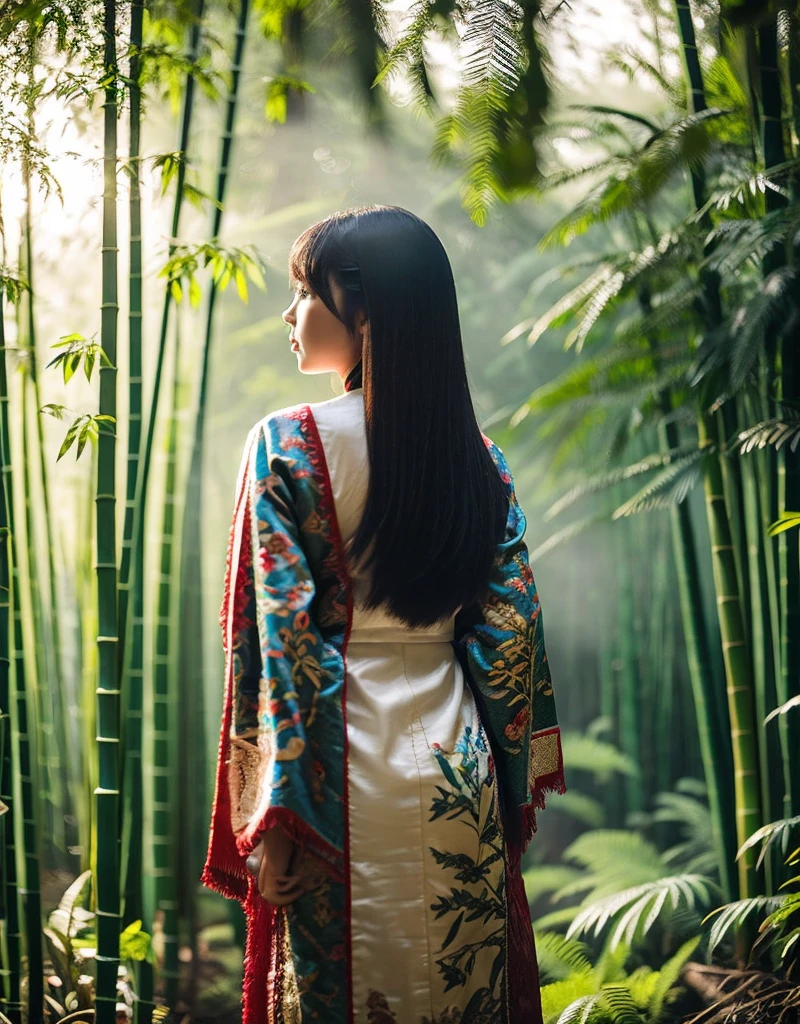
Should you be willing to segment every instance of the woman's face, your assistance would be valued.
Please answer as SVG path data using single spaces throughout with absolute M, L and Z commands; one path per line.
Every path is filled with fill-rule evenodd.
M 297 355 L 300 373 L 313 374 L 334 371 L 343 379 L 361 357 L 366 322 L 363 313 L 357 313 L 355 338 L 351 338 L 346 327 L 328 308 L 319 296 L 310 291 L 307 285 L 300 282 L 293 282 L 294 296 L 292 303 L 282 314 L 283 320 L 291 327 L 292 349 Z M 330 287 L 337 310 L 343 310 L 343 289 L 331 278 Z

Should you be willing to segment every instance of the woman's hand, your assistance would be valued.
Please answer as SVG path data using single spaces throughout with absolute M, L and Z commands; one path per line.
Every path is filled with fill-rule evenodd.
M 262 897 L 274 906 L 285 906 L 293 902 L 304 892 L 298 876 L 288 874 L 295 848 L 292 840 L 279 825 L 265 832 L 247 860 L 247 867 L 257 879 L 258 888 Z

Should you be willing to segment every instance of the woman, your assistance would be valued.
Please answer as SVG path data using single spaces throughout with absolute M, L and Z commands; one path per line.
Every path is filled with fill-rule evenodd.
M 301 373 L 337 372 L 345 393 L 331 400 L 274 411 L 250 431 L 239 473 L 221 619 L 226 653 L 226 688 L 212 829 L 204 883 L 244 904 L 248 924 L 244 988 L 244 1024 L 309 1024 L 534 1024 L 541 1019 L 536 955 L 519 863 L 547 791 L 564 791 L 560 741 L 536 591 L 523 538 L 526 524 L 503 453 L 478 428 L 469 394 L 451 266 L 438 237 L 421 219 L 398 207 L 372 206 L 331 216 L 301 234 L 289 255 L 295 298 L 283 314 Z

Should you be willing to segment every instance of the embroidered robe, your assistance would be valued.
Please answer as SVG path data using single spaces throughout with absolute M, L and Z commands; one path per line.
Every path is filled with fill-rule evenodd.
M 356 516 L 362 503 L 348 495 L 358 476 L 336 445 L 347 446 L 343 416 L 363 434 L 363 398 L 360 389 L 330 401 L 272 412 L 249 434 L 238 476 L 221 617 L 227 671 L 210 842 L 203 883 L 242 902 L 247 918 L 242 1024 L 307 1024 L 539 1024 L 541 1017 L 534 943 L 519 861 L 536 827 L 535 808 L 543 808 L 547 791 L 565 792 L 561 747 L 538 598 L 523 537 L 527 525 L 502 450 L 483 436 L 508 494 L 508 517 L 484 604 L 460 609 L 443 631 L 400 631 L 385 620 L 360 617 L 337 512 Z M 305 894 L 285 909 L 263 901 L 244 863 L 263 831 L 277 821 L 294 838 L 300 852 L 296 869 L 304 880 Z M 395 956 L 402 984 L 383 968 Z M 384 864 L 381 852 L 394 843 L 396 859 Z M 330 426 L 324 444 L 316 420 Z

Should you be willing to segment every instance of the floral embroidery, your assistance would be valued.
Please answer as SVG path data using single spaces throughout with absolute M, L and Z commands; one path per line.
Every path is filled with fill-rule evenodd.
M 448 820 L 462 819 L 465 827 L 476 831 L 479 838 L 478 853 L 475 859 L 463 852 L 453 853 L 429 848 L 437 863 L 460 884 L 429 907 L 438 919 L 445 917 L 453 919 L 436 962 L 446 984 L 444 991 L 467 984 L 481 952 L 497 948 L 485 987 L 477 988 L 462 1011 L 448 1010 L 431 1021 L 423 1017 L 422 1024 L 498 1024 L 502 1019 L 502 1001 L 505 967 L 506 920 L 504 858 L 504 838 L 500 823 L 493 775 L 483 772 L 480 766 L 490 758 L 481 730 L 473 735 L 472 727 L 466 726 L 456 746 L 455 755 L 448 756 L 438 748 L 433 751 L 447 786 L 436 786 L 437 794 L 430 807 L 430 821 L 446 816 Z M 455 945 L 462 923 L 483 919 L 486 929 L 481 942 Z
M 529 718 L 529 709 L 525 706 L 517 714 L 512 723 L 506 726 L 505 731 L 505 735 L 513 741 L 521 738 L 524 734 Z

